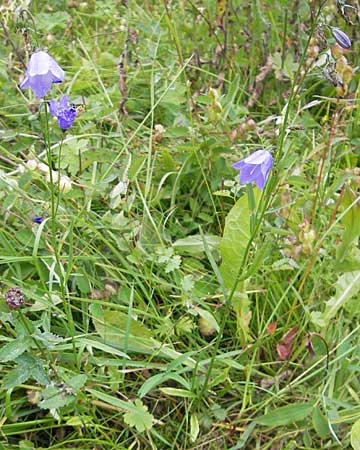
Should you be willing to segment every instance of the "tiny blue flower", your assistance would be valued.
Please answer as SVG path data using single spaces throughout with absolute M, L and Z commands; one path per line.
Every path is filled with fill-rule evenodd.
M 232 167 L 240 171 L 239 178 L 240 176 L 240 183 L 245 184 L 250 183 L 254 181 L 259 189 L 263 190 L 270 170 L 271 170 L 273 163 L 273 159 L 271 153 L 268 151 L 263 149 L 259 149 L 246 158 L 235 163 Z
M 55 100 L 50 100 L 49 102 L 50 114 L 58 119 L 58 125 L 61 129 L 65 130 L 71 128 L 72 125 L 76 117 L 76 109 L 73 105 L 69 104 L 68 96 L 63 96 L 59 102 Z
M 51 56 L 46 51 L 37 51 L 31 55 L 27 68 L 25 77 L 19 86 L 22 89 L 31 88 L 37 97 L 43 98 L 51 88 L 52 83 L 64 82 L 64 72 Z
M 344 32 L 340 29 L 335 27 L 331 27 L 331 30 L 332 34 L 336 41 L 339 46 L 345 49 L 349 49 L 350 48 L 352 44 L 350 39 L 345 32 Z
M 39 216 L 37 216 L 32 219 L 32 220 L 34 223 L 41 224 L 43 221 L 43 217 Z

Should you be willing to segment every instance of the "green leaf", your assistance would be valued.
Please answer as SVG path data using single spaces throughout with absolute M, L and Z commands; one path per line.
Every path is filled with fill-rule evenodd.
M 328 436 L 330 432 L 328 422 L 318 406 L 317 406 L 313 408 L 312 419 L 313 426 L 319 437 L 323 439 L 327 437 Z
M 119 350 L 113 346 L 105 344 L 102 342 L 97 341 L 95 337 L 95 339 L 81 338 L 79 338 L 78 341 L 88 346 L 88 347 L 95 348 L 101 350 L 106 353 L 108 353 L 112 355 L 116 355 L 127 359 L 131 358 L 125 353 Z
M 153 415 L 148 412 L 146 406 L 138 399 L 135 400 L 135 404 L 132 402 L 127 402 L 118 398 L 101 392 L 93 389 L 87 389 L 87 391 L 94 395 L 94 396 L 107 403 L 118 408 L 126 411 L 126 414 L 124 415 L 124 419 L 127 424 L 131 426 L 135 426 L 137 430 L 141 432 L 147 429 L 151 429 L 154 420 Z
M 37 25 L 39 29 L 48 33 L 54 30 L 63 30 L 67 27 L 70 20 L 71 20 L 71 16 L 67 12 L 63 11 L 53 11 L 50 13 L 40 13 L 36 14 L 35 18 Z
M 141 387 L 138 392 L 139 397 L 141 398 L 145 396 L 149 392 L 159 385 L 169 380 L 175 381 L 182 385 L 188 389 L 190 388 L 189 384 L 184 378 L 179 375 L 175 373 L 168 373 L 160 373 L 153 376 L 149 378 L 145 381 Z
M 347 251 L 354 240 L 360 236 L 360 206 L 359 202 L 353 204 L 356 199 L 358 198 L 355 192 L 347 185 L 345 191 L 341 204 L 345 210 L 351 206 L 351 207 L 343 217 L 341 223 L 343 223 L 345 227 L 345 230 L 342 237 L 342 243 L 337 252 L 337 262 L 342 261 L 347 253 Z
M 317 311 L 313 311 L 311 315 L 311 321 L 318 326 L 323 327 L 327 326 L 330 320 L 335 316 L 339 309 L 355 295 L 359 292 L 360 288 L 360 271 L 355 271 L 351 272 L 348 272 L 339 277 L 335 285 L 336 291 L 336 295 L 329 300 L 325 304 L 325 311 L 321 313 Z
M 67 386 L 69 387 L 76 392 L 77 392 L 83 387 L 86 382 L 87 378 L 87 375 L 85 374 L 80 374 L 73 376 L 73 377 L 66 381 Z
M 30 450 L 35 448 L 34 444 L 31 441 L 27 440 L 21 440 L 19 443 L 19 450 Z
M 169 273 L 175 270 L 180 268 L 181 262 L 181 257 L 178 255 L 174 255 L 166 262 L 165 271 L 167 273 Z
M 219 332 L 219 326 L 215 318 L 212 313 L 211 313 L 206 310 L 196 306 L 192 306 L 191 310 L 196 312 L 199 316 L 203 318 L 207 325 L 212 328 L 217 332 Z
M 311 413 L 313 408 L 313 404 L 309 402 L 305 403 L 297 403 L 278 408 L 256 419 L 256 422 L 262 425 L 273 427 L 274 426 L 281 426 L 289 424 L 303 420 Z
M 222 261 L 220 268 L 220 272 L 224 282 L 225 287 L 229 290 L 233 288 L 239 274 L 239 270 L 244 259 L 247 246 L 251 236 L 251 216 L 253 213 L 249 206 L 248 197 L 244 195 L 236 203 L 230 211 L 226 218 L 224 231 L 220 246 Z M 251 317 L 250 304 L 247 296 L 244 292 L 244 287 L 239 283 L 233 298 L 233 308 L 236 314 L 237 320 L 237 330 L 240 341 L 244 343 L 250 339 L 250 337 L 248 325 Z M 257 205 L 261 195 L 260 191 L 257 189 L 253 191 L 255 204 Z M 247 268 L 243 266 L 244 273 Z
M 203 253 L 205 251 L 203 241 L 204 238 L 208 246 L 211 251 L 218 250 L 220 243 L 220 237 L 213 235 L 203 235 L 205 236 L 197 235 L 193 235 L 180 239 L 179 239 L 172 244 L 176 251 L 180 253 L 190 254 L 194 255 Z
M 92 319 L 96 330 L 104 340 L 106 345 L 117 346 L 121 348 L 125 348 L 125 333 L 127 316 L 117 311 L 108 310 L 104 311 L 100 305 L 92 304 L 89 309 L 92 315 Z M 130 333 L 126 343 L 126 348 L 128 352 L 134 352 L 154 355 L 156 353 L 158 356 L 176 360 L 183 355 L 155 339 L 151 338 L 152 332 L 139 322 L 131 319 Z M 192 358 L 188 358 L 184 361 L 184 365 L 194 368 L 196 364 Z
M 354 450 L 360 450 L 360 419 L 359 419 L 352 425 L 350 436 L 351 444 Z
M 79 290 L 81 293 L 86 295 L 90 293 L 91 289 L 90 283 L 85 270 L 81 268 L 80 268 L 76 274 L 75 281 L 76 281 L 76 285 Z
M 31 339 L 28 335 L 20 339 L 16 339 L 4 345 L 0 350 L 0 361 L 3 362 L 11 361 L 15 359 L 19 356 L 25 351 L 30 348 Z
M 21 368 L 17 367 L 6 374 L 3 380 L 3 389 L 7 390 L 11 389 L 20 384 L 24 383 L 30 376 L 30 371 L 28 370 L 24 370 Z
M 223 236 L 221 240 L 220 247 L 222 262 L 220 267 L 220 271 L 224 281 L 225 287 L 230 290 L 233 287 L 245 254 L 246 248 L 250 238 L 250 220 L 251 212 L 248 203 L 248 197 L 244 194 L 236 203 L 230 211 L 226 218 Z
M 4 377 L 3 384 L 4 389 L 10 389 L 18 385 L 24 383 L 28 379 L 32 377 L 40 384 L 48 384 L 49 380 L 46 373 L 44 369 L 44 362 L 28 354 L 23 354 L 16 359 L 18 366 L 11 371 Z
M 195 394 L 189 390 L 177 388 L 172 388 L 168 387 L 170 388 L 161 388 L 160 391 L 161 391 L 165 394 L 171 396 L 185 398 L 195 398 Z
M 39 407 L 43 409 L 58 409 L 65 406 L 70 404 L 76 400 L 76 396 L 69 394 L 64 393 L 66 392 L 60 391 L 56 386 L 49 386 L 42 391 L 43 400 L 39 403 Z
M 123 340 L 126 329 L 129 328 L 129 335 L 144 338 L 151 338 L 152 334 L 150 330 L 145 327 L 142 323 L 134 319 L 130 319 L 130 325 L 128 328 L 128 315 L 118 311 L 108 310 L 104 310 L 98 305 L 93 305 L 90 309 L 93 315 L 94 324 L 99 334 L 103 337 L 105 341 L 115 343 Z
M 136 412 L 135 410 L 126 412 L 124 415 L 124 422 L 130 426 L 136 428 L 138 432 L 142 432 L 146 430 L 151 430 L 153 423 L 153 416 L 148 412 L 148 408 L 137 398 L 135 401 Z
M 237 324 L 237 331 L 238 337 L 242 343 L 253 340 L 250 335 L 249 325 L 251 317 L 251 303 L 246 293 L 235 292 L 232 299 L 232 303 L 233 309 L 236 314 Z
M 99 399 L 111 405 L 123 410 L 131 412 L 136 412 L 136 408 L 133 404 L 132 402 L 128 402 L 120 399 L 111 395 L 106 394 L 100 391 L 89 388 L 86 390 L 89 392 Z
M 62 145 L 61 160 L 60 164 L 61 168 L 67 168 L 71 175 L 75 175 L 79 171 L 80 167 L 80 163 L 79 154 L 82 159 L 84 154 L 88 149 L 88 140 L 84 139 L 74 139 Z
M 47 331 L 45 332 L 39 332 L 39 329 L 33 337 L 40 341 L 42 345 L 49 349 L 53 349 L 57 346 L 55 345 L 64 341 L 64 339 L 63 338 L 59 336 Z
M 49 379 L 45 371 L 44 367 L 44 363 L 43 361 L 28 354 L 24 354 L 19 357 L 16 361 L 19 365 L 19 369 L 25 372 L 29 371 L 31 377 L 32 377 L 40 384 L 44 384 L 44 385 L 49 383 Z
M 190 438 L 191 442 L 195 442 L 198 436 L 200 430 L 199 426 L 199 422 L 198 418 L 196 414 L 192 414 L 190 418 Z

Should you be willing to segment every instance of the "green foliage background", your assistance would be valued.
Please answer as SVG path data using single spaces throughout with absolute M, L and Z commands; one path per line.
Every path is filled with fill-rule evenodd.
M 305 1 L 178 0 L 174 1 L 5 1 L 1 7 L 0 88 L 0 266 L 2 299 L 0 303 L 0 449 L 62 448 L 105 449 L 315 449 L 360 448 L 359 367 L 359 195 L 358 22 L 357 3 Z M 80 112 L 72 128 L 64 134 L 50 118 L 31 92 L 18 89 L 30 54 L 38 48 L 45 48 L 66 72 L 66 82 L 52 86 L 51 98 L 67 93 Z M 260 147 L 272 151 L 275 163 L 265 190 L 240 185 L 232 164 Z M 72 181 L 70 192 L 59 192 L 38 164 L 49 164 L 49 156 L 54 168 Z M 25 293 L 26 305 L 21 311 L 10 311 L 4 300 L 7 289 L 17 286 Z M 348 52 L 334 49 L 335 41 L 326 25 L 340 27 L 354 42 Z M 34 215 L 45 218 L 41 226 L 32 221 Z

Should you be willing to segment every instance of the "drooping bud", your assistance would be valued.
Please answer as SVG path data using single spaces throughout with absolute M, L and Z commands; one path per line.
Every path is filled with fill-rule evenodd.
M 38 164 L 36 160 L 35 159 L 31 159 L 29 160 L 28 160 L 26 164 L 29 170 L 34 171 L 38 166 Z
M 331 30 L 332 34 L 339 46 L 345 49 L 349 49 L 350 48 L 352 44 L 350 39 L 347 34 L 340 29 L 336 27 L 331 27 Z

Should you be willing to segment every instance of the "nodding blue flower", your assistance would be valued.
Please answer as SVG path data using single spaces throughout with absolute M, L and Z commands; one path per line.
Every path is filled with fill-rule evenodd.
M 39 216 L 35 216 L 34 218 L 33 216 L 32 222 L 39 224 L 41 224 L 43 221 L 44 220 L 43 217 Z
M 332 34 L 336 41 L 339 46 L 345 49 L 349 49 L 350 48 L 352 44 L 350 39 L 347 34 L 340 29 L 336 27 L 331 27 L 331 30 Z
M 49 103 L 50 114 L 58 119 L 58 125 L 61 129 L 65 130 L 71 128 L 72 125 L 76 117 L 76 107 L 69 103 L 68 96 L 63 96 L 59 102 L 55 100 L 50 100 Z
M 52 57 L 46 51 L 37 51 L 31 55 L 27 68 L 25 77 L 19 86 L 22 89 L 31 88 L 37 97 L 41 98 L 45 96 L 51 87 L 52 83 L 64 82 L 64 72 Z
M 254 181 L 259 189 L 263 190 L 269 173 L 271 169 L 273 164 L 273 160 L 272 156 L 270 152 L 264 149 L 259 149 L 246 158 L 235 163 L 232 167 L 240 171 L 239 178 L 240 176 L 240 183 L 245 184 L 250 183 Z

